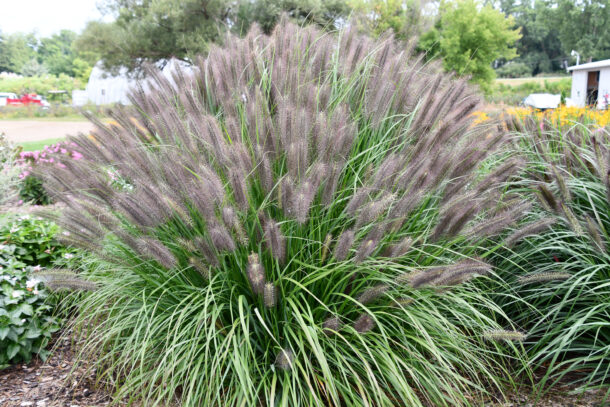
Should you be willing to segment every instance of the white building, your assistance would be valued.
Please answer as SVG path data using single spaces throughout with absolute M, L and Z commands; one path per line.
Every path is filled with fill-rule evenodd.
M 571 98 L 575 105 L 579 107 L 583 107 L 589 105 L 595 105 L 600 109 L 605 109 L 610 101 L 610 59 L 572 66 L 567 68 L 572 74 L 572 79 Z
M 135 78 L 128 76 L 126 68 L 122 68 L 117 75 L 112 75 L 102 69 L 101 62 L 98 62 L 92 71 L 86 87 L 85 94 L 80 93 L 76 95 L 77 104 L 83 105 L 87 101 L 96 105 L 104 105 L 117 103 L 126 104 L 130 104 L 129 100 L 127 96 L 131 88 L 135 86 L 137 82 Z M 192 67 L 184 62 L 173 59 L 165 63 L 162 69 L 164 76 L 171 80 L 172 72 L 179 66 L 186 72 L 192 72 Z M 75 99 L 73 95 L 73 104 Z

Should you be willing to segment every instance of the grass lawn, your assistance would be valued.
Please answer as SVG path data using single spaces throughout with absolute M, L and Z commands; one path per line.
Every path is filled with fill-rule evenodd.
M 558 76 L 556 77 L 537 77 L 515 78 L 500 78 L 496 79 L 496 83 L 501 83 L 505 85 L 516 86 L 527 83 L 533 82 L 542 84 L 546 81 L 547 82 L 557 82 L 570 77 L 571 76 Z
M 44 148 L 44 146 L 49 146 L 65 140 L 65 138 L 53 138 L 49 139 L 41 140 L 37 141 L 25 142 L 17 144 L 22 147 L 23 151 L 33 151 L 40 150 Z

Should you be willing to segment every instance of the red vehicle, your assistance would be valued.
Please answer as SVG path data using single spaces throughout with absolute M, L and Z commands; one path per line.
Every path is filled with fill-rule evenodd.
M 38 105 L 47 109 L 50 105 L 43 97 L 34 93 L 29 93 L 31 94 L 26 94 L 17 99 L 11 98 L 6 98 L 6 105 L 9 106 Z

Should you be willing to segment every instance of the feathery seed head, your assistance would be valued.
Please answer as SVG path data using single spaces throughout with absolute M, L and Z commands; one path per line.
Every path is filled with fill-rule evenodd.
M 373 329 L 376 324 L 373 318 L 367 313 L 363 313 L 353 322 L 353 327 L 355 331 L 361 334 L 365 333 Z
M 494 341 L 517 342 L 522 342 L 526 339 L 526 335 L 522 332 L 509 330 L 491 330 L 484 333 L 484 337 L 489 340 Z
M 543 282 L 554 281 L 565 280 L 571 277 L 570 273 L 560 272 L 541 272 L 537 273 L 533 273 L 529 274 L 519 277 L 518 282 L 523 285 Z
M 286 255 L 286 244 L 284 236 L 282 234 L 279 224 L 271 219 L 264 222 L 264 234 L 265 242 L 268 248 L 271 252 L 274 258 L 275 258 L 282 263 L 285 261 Z
M 268 308 L 272 308 L 276 306 L 277 304 L 277 287 L 272 283 L 266 283 L 264 286 L 264 291 L 263 295 L 264 301 L 264 305 Z
M 345 260 L 347 258 L 350 251 L 353 245 L 355 238 L 355 234 L 353 230 L 345 230 L 340 236 L 335 246 L 334 252 L 334 256 L 336 260 L 341 261 Z
M 290 349 L 287 348 L 280 350 L 275 359 L 274 365 L 277 369 L 285 371 L 289 371 L 293 368 L 294 360 L 294 352 Z
M 325 334 L 330 335 L 331 335 L 337 332 L 342 328 L 343 324 L 343 323 L 340 318 L 335 316 L 336 317 L 330 317 L 326 319 L 323 323 L 323 330 Z

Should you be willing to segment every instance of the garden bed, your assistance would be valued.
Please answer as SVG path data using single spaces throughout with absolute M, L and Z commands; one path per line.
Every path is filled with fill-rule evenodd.
M 74 355 L 71 342 L 69 337 L 58 335 L 53 345 L 54 350 L 45 363 L 39 358 L 34 358 L 29 364 L 18 364 L 4 370 L 0 370 L 0 405 L 4 407 L 30 406 L 49 407 L 103 406 L 108 405 L 111 399 L 109 395 L 103 391 L 95 389 L 93 373 L 88 373 L 83 365 L 74 370 Z

